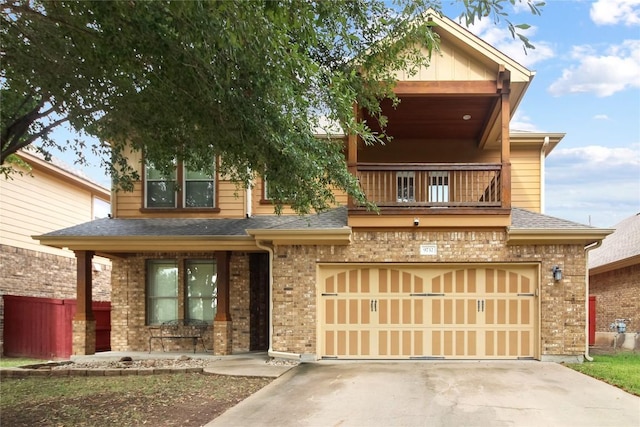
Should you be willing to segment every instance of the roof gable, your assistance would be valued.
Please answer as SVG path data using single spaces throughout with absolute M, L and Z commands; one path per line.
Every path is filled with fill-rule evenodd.
M 429 67 L 420 69 L 416 75 L 410 77 L 404 72 L 397 72 L 396 77 L 401 80 L 442 81 L 455 81 L 464 80 L 468 81 L 489 80 L 495 80 L 498 72 L 502 67 L 510 73 L 510 80 L 512 84 L 529 83 L 533 77 L 535 73 L 531 71 L 495 48 L 449 18 L 431 10 L 420 20 L 434 23 L 433 29 L 440 37 L 439 50 L 433 52 Z M 429 52 L 425 51 L 423 55 L 427 56 Z

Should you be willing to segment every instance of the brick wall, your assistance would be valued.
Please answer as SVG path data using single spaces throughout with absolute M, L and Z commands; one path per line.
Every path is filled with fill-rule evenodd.
M 0 245 L 0 295 L 10 295 L 62 299 L 76 299 L 76 259 L 5 245 Z M 99 270 L 93 269 L 93 287 L 92 300 L 97 301 L 109 301 L 111 297 L 111 265 L 96 262 L 96 267 L 99 263 Z M 4 310 L 2 297 L 0 300 L 0 334 L 4 329 Z M 3 347 L 0 342 L 0 355 Z
M 631 320 L 627 323 L 627 332 L 633 332 L 640 331 L 640 264 L 635 265 L 590 276 L 590 295 L 596 296 L 596 332 L 611 332 L 610 325 L 616 318 L 626 318 Z
M 439 231 L 435 232 L 419 231 L 410 232 L 396 231 L 354 231 L 351 246 L 281 246 L 275 248 L 273 302 L 273 349 L 278 351 L 307 354 L 316 352 L 316 262 L 416 262 L 473 263 L 496 262 L 535 262 L 541 265 L 540 303 L 541 307 L 540 334 L 542 355 L 579 355 L 584 353 L 586 316 L 585 301 L 585 254 L 582 245 L 542 245 L 506 246 L 506 233 L 497 231 Z M 419 248 L 422 243 L 438 243 L 438 255 L 428 258 L 420 255 Z M 564 277 L 562 281 L 554 282 L 551 271 L 554 265 L 562 266 Z
M 146 291 L 145 272 L 147 259 L 177 259 L 180 266 L 186 259 L 213 259 L 215 254 L 211 253 L 153 253 L 137 254 L 128 258 L 113 261 L 111 320 L 112 324 L 111 347 L 113 351 L 148 351 L 149 328 L 146 324 L 146 314 L 145 299 Z M 230 262 L 230 308 L 232 319 L 232 332 L 233 352 L 249 351 L 249 259 L 246 253 L 233 253 Z M 166 351 L 179 351 L 192 349 L 191 341 L 187 340 L 165 340 Z M 179 302 L 178 313 L 184 313 L 184 274 L 178 274 Z M 211 326 L 205 338 L 205 345 L 209 350 L 213 347 L 213 330 Z M 152 350 L 160 350 L 160 342 L 154 339 Z
M 273 307 L 273 350 L 308 355 L 316 354 L 317 312 L 316 302 L 317 263 L 380 263 L 384 262 L 433 263 L 500 263 L 523 262 L 540 264 L 540 351 L 543 356 L 578 356 L 584 353 L 586 317 L 585 300 L 585 254 L 582 245 L 507 245 L 505 231 L 354 231 L 351 244 L 347 246 L 277 246 L 274 250 L 274 279 L 272 299 Z M 142 351 L 147 349 L 148 328 L 145 324 L 145 259 L 157 258 L 181 259 L 190 258 L 211 258 L 214 254 L 185 254 L 158 253 L 137 255 L 114 261 L 112 283 L 112 349 L 118 351 Z M 245 253 L 232 253 L 230 267 L 230 308 L 232 320 L 232 349 L 234 353 L 247 351 L 250 345 L 249 286 L 249 256 Z M 426 243 L 438 243 L 438 256 L 426 257 L 420 255 L 420 245 Z M 551 271 L 554 265 L 562 266 L 564 278 L 561 282 L 554 282 Z
M 230 260 L 230 311 L 232 322 L 232 348 L 234 353 L 249 351 L 250 345 L 250 285 L 249 262 L 249 255 L 245 253 L 237 253 L 232 253 Z

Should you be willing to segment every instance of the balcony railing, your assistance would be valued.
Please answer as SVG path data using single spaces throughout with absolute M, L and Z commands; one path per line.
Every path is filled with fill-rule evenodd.
M 388 164 L 358 163 L 357 174 L 360 185 L 369 201 L 373 202 L 380 208 L 391 207 L 395 208 L 412 207 L 453 207 L 474 208 L 501 207 L 501 165 L 492 163 L 456 163 L 452 164 L 398 163 Z

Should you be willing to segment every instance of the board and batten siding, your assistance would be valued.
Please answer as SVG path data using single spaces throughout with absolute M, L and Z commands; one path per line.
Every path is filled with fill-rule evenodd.
M 446 39 L 442 39 L 439 51 L 433 51 L 429 67 L 421 67 L 416 74 L 411 75 L 404 71 L 399 71 L 395 73 L 396 78 L 401 81 L 476 81 L 495 80 L 496 76 L 496 69 L 488 63 L 484 63 L 473 57 L 462 49 L 456 46 Z M 422 48 L 423 55 L 428 56 L 428 52 Z

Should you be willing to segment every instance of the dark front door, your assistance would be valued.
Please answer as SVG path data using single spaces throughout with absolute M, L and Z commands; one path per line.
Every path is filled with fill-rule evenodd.
M 268 350 L 269 342 L 269 302 L 270 298 L 269 277 L 269 258 L 267 253 L 254 253 L 250 255 L 250 351 L 261 351 Z

